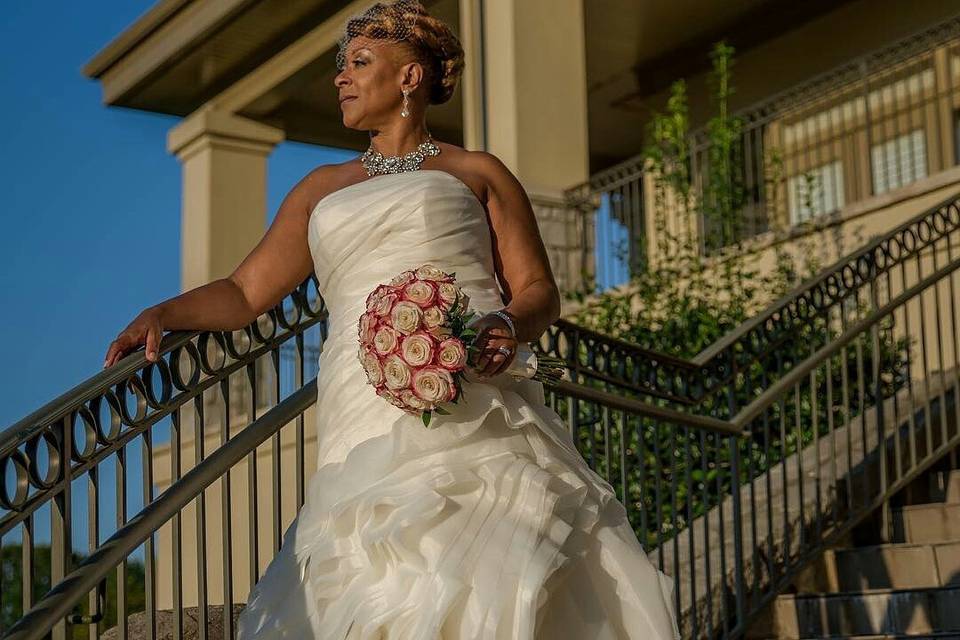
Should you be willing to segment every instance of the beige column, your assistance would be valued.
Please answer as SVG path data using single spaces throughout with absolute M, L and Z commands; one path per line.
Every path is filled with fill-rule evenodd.
M 465 64 L 460 81 L 463 116 L 463 147 L 468 150 L 486 150 L 486 140 L 484 107 L 483 64 L 482 0 L 459 0 L 459 39 L 464 50 Z
M 239 116 L 209 109 L 201 109 L 185 119 L 168 133 L 167 149 L 179 158 L 183 167 L 182 192 L 181 287 L 184 292 L 230 274 L 262 237 L 265 230 L 267 211 L 267 157 L 274 147 L 284 139 L 284 131 Z
M 585 267 L 592 272 L 592 256 L 588 250 L 593 231 L 593 220 L 565 206 L 563 190 L 584 182 L 589 178 L 587 100 L 583 9 L 581 0 L 483 0 L 483 63 L 487 150 L 502 160 L 521 180 L 535 209 L 554 272 L 562 291 L 580 284 L 580 270 Z

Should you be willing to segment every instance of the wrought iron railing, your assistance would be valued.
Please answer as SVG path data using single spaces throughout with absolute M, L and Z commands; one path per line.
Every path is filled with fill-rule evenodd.
M 844 207 L 957 166 L 960 159 L 960 16 L 861 57 L 732 114 L 743 123 L 732 182 L 736 186 L 737 218 L 723 223 L 699 211 L 689 230 L 682 215 L 664 215 L 665 231 L 675 237 L 693 234 L 705 254 L 774 229 L 786 229 L 812 219 L 833 216 Z M 621 284 L 646 267 L 654 226 L 644 205 L 645 186 L 649 188 L 642 154 L 592 176 L 588 182 L 566 190 L 568 205 L 595 216 L 597 242 L 593 250 L 598 282 L 604 287 Z M 703 195 L 710 157 L 710 139 L 705 126 L 690 133 L 690 169 L 694 193 Z
M 116 553 L 109 541 L 100 542 L 107 496 L 113 497 L 114 523 L 119 530 L 128 523 L 128 508 L 136 495 L 129 492 L 133 483 L 143 505 L 154 504 L 154 452 L 159 436 L 164 433 L 171 443 L 170 473 L 175 490 L 181 491 L 181 439 L 193 438 L 196 464 L 204 458 L 205 440 L 218 435 L 222 446 L 270 405 L 291 394 L 302 396 L 306 377 L 325 331 L 326 310 L 316 296 L 307 295 L 316 282 L 308 279 L 273 309 L 243 330 L 231 332 L 175 332 L 163 337 L 160 360 L 150 364 L 139 350 L 0 433 L 0 464 L 5 476 L 0 488 L 0 539 L 3 550 L 20 548 L 16 557 L 4 552 L 0 576 L 0 622 L 5 632 L 36 604 L 45 631 L 55 638 L 76 637 L 77 628 L 96 638 L 107 613 L 105 572 L 90 586 L 88 602 L 71 601 L 71 608 L 82 604 L 82 611 L 51 613 L 35 602 L 44 592 L 36 587 L 63 589 L 72 564 L 80 560 L 75 538 L 85 537 L 90 558 Z M 143 583 L 137 586 L 152 627 L 155 623 L 157 557 L 154 538 L 150 535 L 144 546 Z M 116 589 L 115 603 L 109 603 L 113 620 L 125 625 L 129 612 L 126 588 Z M 114 585 L 131 586 L 125 553 L 110 565 Z M 294 471 L 298 500 L 302 501 L 305 470 L 301 454 Z M 198 531 L 205 527 L 204 495 L 197 495 Z M 182 544 L 178 537 L 170 558 L 177 578 Z M 206 582 L 202 571 L 200 621 L 206 623 Z M 272 515 L 275 548 L 279 548 L 280 518 L 277 509 Z M 296 425 L 297 446 L 302 448 L 305 427 L 301 416 Z M 201 566 L 205 565 L 207 550 L 201 535 L 197 546 Z M 231 515 L 226 507 L 220 514 L 223 530 L 229 530 Z M 229 595 L 231 582 L 229 561 L 222 584 Z M 49 545 L 37 544 L 39 532 L 49 533 Z M 183 628 L 182 609 L 176 607 L 176 628 Z M 274 441 L 274 474 L 277 470 L 279 440 Z M 250 474 L 256 475 L 256 456 L 250 455 Z M 229 496 L 231 479 L 223 477 L 223 491 Z M 182 583 L 174 580 L 175 602 Z M 172 527 L 179 529 L 181 522 L 177 514 Z M 257 508 L 255 495 L 251 494 L 251 509 Z M 46 576 L 37 570 L 48 565 Z M 255 544 L 251 562 L 256 563 Z
M 958 443 L 958 324 L 955 292 L 960 255 L 960 203 L 954 198 L 907 222 L 824 272 L 689 362 L 656 353 L 559 321 L 540 338 L 539 350 L 566 358 L 572 379 L 546 388 L 548 403 L 564 418 L 585 459 L 616 488 L 639 538 L 663 570 L 677 577 L 675 594 L 685 637 L 739 637 L 764 604 L 784 588 L 805 562 L 879 507 L 887 523 L 889 498 Z M 108 578 L 128 587 L 117 590 L 115 612 L 121 638 L 135 608 L 125 600 L 131 584 L 126 574 L 134 550 L 145 545 L 142 614 L 146 636 L 154 637 L 159 615 L 170 615 L 175 629 L 183 629 L 186 607 L 196 603 L 198 623 L 206 629 L 210 606 L 243 598 L 235 576 L 243 571 L 250 582 L 279 547 L 284 521 L 284 486 L 296 486 L 289 517 L 303 504 L 305 424 L 310 411 L 320 411 L 304 374 L 309 332 L 324 330 L 322 302 L 308 297 L 311 277 L 285 303 L 241 332 L 174 333 L 163 338 L 161 362 L 149 363 L 137 352 L 0 434 L 0 462 L 13 481 L 0 486 L 0 539 L 20 533 L 20 551 L 0 568 L 0 611 L 7 611 L 14 575 L 21 594 L 3 631 L 12 638 L 78 637 L 81 628 L 96 638 L 105 618 Z M 101 468 L 112 461 L 116 471 L 117 533 L 100 543 Z M 52 537 L 50 590 L 34 594 L 37 524 L 48 508 Z M 170 421 L 170 487 L 158 496 L 152 494 L 156 437 L 164 418 Z M 129 445 L 141 444 L 143 507 L 128 519 Z M 170 573 L 172 597 L 168 612 L 158 609 L 156 580 L 160 561 Z M 73 558 L 74 535 L 86 519 L 89 556 Z M 193 438 L 194 469 L 183 475 L 181 451 L 190 449 L 190 426 L 211 438 Z M 270 441 L 270 475 L 258 472 L 258 445 Z M 216 617 L 229 637 L 237 608 L 225 606 Z M 292 348 L 293 363 L 285 394 L 282 350 Z M 169 535 L 169 553 L 162 557 L 153 539 L 160 529 Z M 76 482 L 86 484 L 86 509 L 76 509 Z M 207 491 L 219 490 L 215 516 L 206 510 Z M 184 553 L 183 529 L 196 535 L 193 553 Z M 219 549 L 206 553 L 210 529 L 219 530 Z M 285 442 L 292 442 L 294 465 L 281 465 Z M 267 484 L 262 490 L 232 490 L 240 477 L 248 488 Z M 261 494 L 272 516 L 261 517 Z

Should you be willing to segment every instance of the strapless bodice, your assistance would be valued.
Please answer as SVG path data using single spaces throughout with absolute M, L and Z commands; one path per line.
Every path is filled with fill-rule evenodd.
M 387 282 L 402 271 L 429 263 L 446 272 L 455 272 L 457 281 L 470 298 L 470 307 L 484 312 L 503 307 L 502 290 L 495 275 L 491 233 L 486 211 L 469 186 L 449 172 L 433 169 L 378 175 L 335 191 L 322 198 L 311 212 L 308 227 L 308 240 L 321 295 L 328 306 L 330 316 L 328 340 L 356 339 L 357 321 L 362 313 L 367 296 L 378 284 Z

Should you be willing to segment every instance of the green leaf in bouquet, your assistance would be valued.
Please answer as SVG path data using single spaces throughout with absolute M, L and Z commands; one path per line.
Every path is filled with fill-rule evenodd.
M 449 414 L 451 413 L 442 407 L 438 406 L 433 410 L 442 415 L 451 415 Z
M 429 428 L 429 424 L 431 419 L 431 412 L 429 411 L 425 411 L 421 414 L 421 418 L 425 427 Z

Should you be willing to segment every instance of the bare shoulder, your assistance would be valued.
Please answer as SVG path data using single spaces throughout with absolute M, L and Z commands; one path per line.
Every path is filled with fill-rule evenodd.
M 314 168 L 303 177 L 296 187 L 303 190 L 304 196 L 309 204 L 308 210 L 312 211 L 318 202 L 326 196 L 351 183 L 361 179 L 360 168 L 360 163 L 355 159 L 339 163 L 335 163 L 320 165 Z
M 526 193 L 521 183 L 513 173 L 498 157 L 491 153 L 483 151 L 474 151 L 471 160 L 475 173 L 479 175 L 485 186 L 485 202 L 488 206 L 488 211 L 495 214 L 500 211 L 515 210 L 517 206 L 530 206 Z
M 486 205 L 496 193 L 505 189 L 504 185 L 512 181 L 519 185 L 513 175 L 505 165 L 494 155 L 485 151 L 471 151 L 455 145 L 444 143 L 437 143 L 441 150 L 441 157 L 445 156 L 442 163 L 438 162 L 434 168 L 440 168 L 453 174 L 472 189 L 480 202 Z
M 491 153 L 484 151 L 472 151 L 471 161 L 476 169 L 485 179 L 491 185 L 495 185 L 513 181 L 519 184 L 519 182 L 510 170 L 498 157 Z

